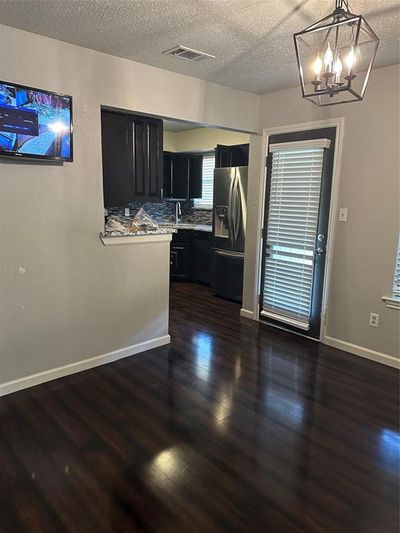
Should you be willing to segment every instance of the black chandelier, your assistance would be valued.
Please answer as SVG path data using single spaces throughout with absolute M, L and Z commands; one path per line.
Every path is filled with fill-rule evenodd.
M 347 0 L 336 0 L 336 6 L 332 13 L 298 33 L 294 34 L 294 39 L 299 72 L 303 96 L 309 99 L 319 106 L 324 106 L 362 100 L 364 95 L 379 43 L 379 38 L 362 16 L 351 13 Z

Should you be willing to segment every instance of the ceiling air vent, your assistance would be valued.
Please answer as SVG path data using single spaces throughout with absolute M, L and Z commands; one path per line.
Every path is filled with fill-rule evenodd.
M 166 50 L 162 52 L 163 54 L 183 59 L 194 62 L 198 62 L 202 61 L 206 59 L 215 58 L 213 55 L 202 52 L 180 45 L 178 45 L 171 49 Z

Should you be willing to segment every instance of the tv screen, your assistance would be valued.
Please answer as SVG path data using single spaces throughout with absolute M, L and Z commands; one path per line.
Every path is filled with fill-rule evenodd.
M 72 161 L 73 154 L 72 131 L 72 97 L 10 83 L 0 81 L 0 155 L 35 158 L 68 161 Z

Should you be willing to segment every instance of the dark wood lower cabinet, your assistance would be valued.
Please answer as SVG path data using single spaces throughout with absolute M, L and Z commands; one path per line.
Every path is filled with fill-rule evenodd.
M 201 282 L 207 284 L 211 284 L 211 275 L 212 271 L 211 266 L 212 262 L 211 245 L 211 233 L 188 230 L 179 230 L 178 233 L 174 234 L 172 239 L 170 251 L 170 276 L 172 280 L 181 280 Z
M 192 247 L 192 275 L 193 281 L 195 281 L 211 285 L 212 277 L 212 260 L 211 237 L 211 233 L 201 232 L 195 232 L 193 236 Z
M 171 246 L 170 256 L 171 270 L 171 278 L 174 279 L 190 280 L 192 276 L 191 275 L 191 244 L 187 242 L 180 242 L 176 243 L 172 243 Z
M 170 277 L 174 280 L 186 280 L 188 281 L 192 279 L 192 236 L 193 232 L 190 230 L 180 230 L 174 234 L 173 233 L 170 251 Z

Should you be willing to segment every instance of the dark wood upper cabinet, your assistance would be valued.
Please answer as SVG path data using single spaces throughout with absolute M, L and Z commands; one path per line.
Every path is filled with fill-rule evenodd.
M 233 166 L 231 164 L 231 155 L 230 146 L 218 145 L 217 146 L 215 150 L 215 168 L 220 168 Z
M 239 145 L 235 145 L 231 146 L 232 160 L 232 165 L 233 167 L 240 166 L 248 166 L 249 154 L 249 144 L 243 144 Z
M 202 167 L 203 157 L 201 154 L 164 152 L 164 165 L 167 165 L 164 175 L 164 196 L 171 199 L 182 200 L 198 198 L 202 198 Z
M 162 193 L 163 181 L 163 120 L 152 121 L 148 122 L 147 126 L 148 144 L 148 153 L 147 157 L 148 165 L 148 188 L 147 193 L 148 199 L 154 200 L 158 200 L 162 199 L 163 191 Z
M 133 200 L 152 201 L 160 201 L 162 197 L 163 173 L 163 124 L 162 120 L 139 116 L 132 115 L 128 115 L 129 128 L 132 141 L 133 164 L 132 168 L 133 190 L 134 188 Z
M 173 153 L 169 152 L 163 152 L 163 171 L 164 181 L 164 198 L 172 198 L 172 169 Z
M 124 113 L 102 110 L 102 142 L 104 203 L 105 207 L 127 207 L 131 201 L 160 201 L 162 197 L 163 175 L 163 124 L 162 120 Z
M 127 116 L 124 114 L 119 114 L 102 110 L 102 148 L 103 170 L 103 183 L 104 201 L 105 207 L 115 207 L 128 206 L 133 196 L 133 182 L 129 175 L 129 169 L 132 163 L 131 152 L 129 149 L 129 136 Z
M 189 194 L 189 157 L 185 154 L 174 154 L 172 160 L 172 176 L 171 197 L 177 199 L 187 199 Z
M 192 199 L 198 198 L 202 198 L 202 185 L 203 163 L 203 156 L 199 154 L 191 154 L 189 157 L 189 177 L 190 175 L 189 184 L 189 198 Z
M 239 145 L 226 146 L 224 145 L 217 145 L 216 150 L 216 168 L 230 167 L 243 166 L 248 166 L 249 150 L 249 144 L 241 144 Z

